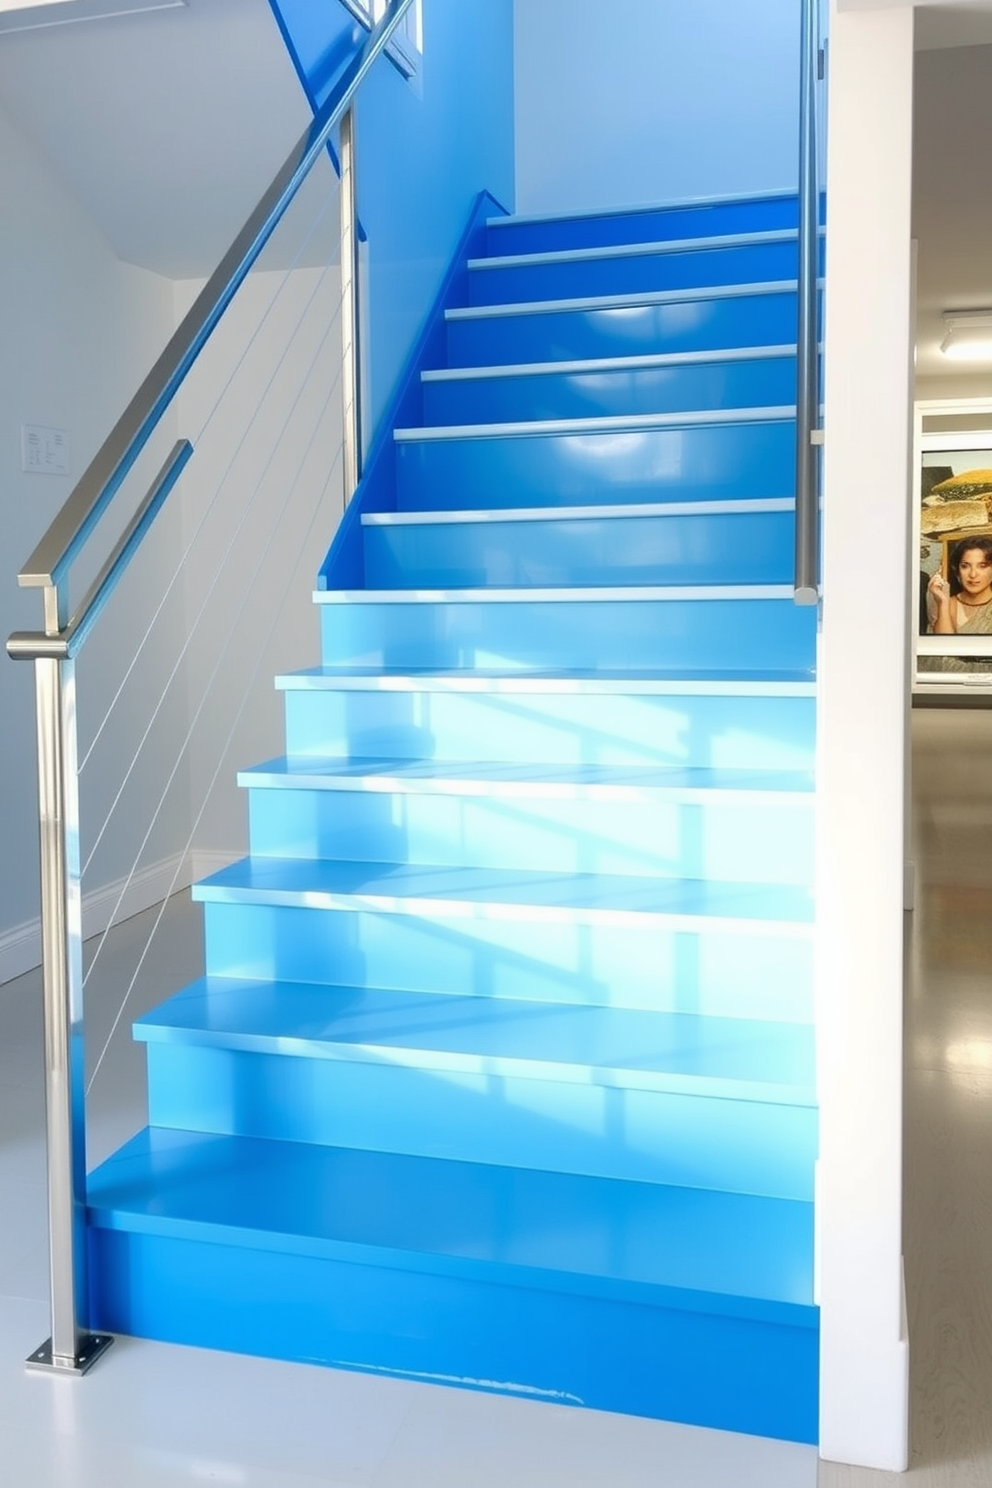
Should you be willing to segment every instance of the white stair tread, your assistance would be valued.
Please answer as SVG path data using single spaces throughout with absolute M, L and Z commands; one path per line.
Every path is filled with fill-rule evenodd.
M 499 423 L 421 426 L 394 429 L 393 438 L 398 443 L 563 434 L 585 435 L 596 433 L 630 433 L 658 429 L 793 421 L 796 416 L 795 404 L 778 406 L 730 409 L 709 409 L 680 412 L 574 418 L 522 420 Z
M 611 586 L 581 587 L 461 587 L 441 588 L 318 590 L 313 593 L 313 603 L 320 605 L 336 604 L 501 603 L 549 603 L 665 602 L 684 601 L 694 602 L 756 600 L 793 601 L 794 589 L 791 584 L 726 585 Z
M 673 929 L 717 928 L 807 937 L 812 930 L 812 895 L 803 887 L 544 871 L 260 857 L 244 858 L 194 886 L 193 899 L 205 902 L 255 903 L 340 911 L 371 910 L 376 912 L 445 918 L 504 918 L 635 927 L 651 922 Z
M 663 799 L 690 804 L 706 803 L 717 797 L 724 802 L 809 803 L 813 787 L 813 774 L 800 771 L 727 769 L 585 763 L 571 764 L 347 758 L 297 756 L 281 757 L 239 772 L 238 784 L 246 787 L 344 791 L 357 790 L 412 794 L 438 794 L 483 797 L 561 799 L 591 798 L 618 801 Z
M 552 361 L 437 369 L 421 372 L 421 380 L 425 383 L 446 383 L 462 381 L 545 375 L 569 375 L 585 373 L 630 372 L 660 368 L 794 357 L 797 347 L 793 344 L 741 348 L 649 354 L 621 357 L 586 358 L 568 361 Z
M 487 228 L 511 227 L 515 225 L 536 225 L 545 223 L 576 222 L 599 219 L 622 218 L 698 208 L 797 199 L 796 189 L 789 187 L 756 192 L 724 193 L 682 196 L 650 204 L 638 203 L 586 209 L 574 209 L 551 213 L 508 213 L 487 218 L 486 223 Z
M 492 305 L 450 308 L 444 312 L 447 320 L 477 320 L 543 313 L 621 309 L 681 302 L 694 302 L 702 299 L 739 298 L 760 295 L 797 292 L 797 282 L 794 278 L 776 281 L 760 281 L 755 283 L 694 287 L 653 291 L 640 291 L 618 294 L 577 297 L 549 300 L 532 300 Z
M 626 504 L 448 510 L 449 509 L 364 513 L 361 518 L 362 525 L 383 527 L 534 522 L 592 521 L 655 518 L 666 519 L 690 516 L 729 516 L 753 514 L 790 513 L 795 509 L 794 497 L 725 499 L 661 503 L 634 503 Z
M 476 258 L 468 260 L 468 270 L 486 270 L 594 261 L 608 259 L 733 249 L 740 247 L 758 247 L 797 240 L 798 232 L 794 227 L 769 230 L 637 243 Z
M 544 695 L 600 694 L 605 695 L 816 697 L 816 684 L 812 673 L 787 670 L 749 673 L 670 669 L 647 672 L 616 672 L 589 670 L 522 673 L 483 668 L 449 670 L 369 667 L 317 667 L 277 676 L 274 685 L 281 691 L 352 691 L 457 692 L 491 694 Z

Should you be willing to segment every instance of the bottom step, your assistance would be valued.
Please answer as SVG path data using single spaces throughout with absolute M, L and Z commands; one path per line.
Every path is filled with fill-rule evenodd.
M 407 1156 L 148 1128 L 90 1177 L 91 1326 L 169 1341 L 420 1378 L 798 1441 L 817 1440 L 818 1313 L 811 1300 L 812 1206 L 805 1203 Z

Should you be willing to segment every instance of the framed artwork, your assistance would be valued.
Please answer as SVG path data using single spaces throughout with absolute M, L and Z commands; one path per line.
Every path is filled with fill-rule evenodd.
M 914 572 L 915 689 L 992 688 L 992 402 L 983 409 L 974 408 L 975 423 L 990 427 L 960 428 L 972 406 L 955 415 L 944 404 L 940 413 L 926 413 L 938 405 L 918 405 L 914 494 L 914 552 L 919 560 Z

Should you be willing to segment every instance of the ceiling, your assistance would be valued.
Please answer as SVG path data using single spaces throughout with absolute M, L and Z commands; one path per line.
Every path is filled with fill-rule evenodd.
M 938 351 L 943 332 L 942 311 L 992 307 L 992 80 L 992 5 L 918 13 L 914 117 L 913 234 L 918 243 L 917 278 L 917 377 L 959 378 L 968 365 L 951 362 Z M 992 368 L 971 368 L 971 372 L 987 378 L 992 391 Z
M 173 278 L 201 277 L 212 271 L 311 118 L 310 110 L 266 0 L 189 0 L 188 7 L 108 17 L 34 30 L 0 34 L 0 102 L 85 207 L 121 259 Z

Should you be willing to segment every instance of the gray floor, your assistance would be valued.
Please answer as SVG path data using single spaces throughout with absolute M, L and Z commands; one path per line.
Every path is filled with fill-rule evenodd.
M 818 1464 L 811 1449 L 511 1399 L 122 1339 L 85 1382 L 26 1375 L 22 1359 L 48 1332 L 38 976 L 33 973 L 0 989 L 0 1482 L 22 1488 L 156 1488 L 189 1483 L 237 1484 L 257 1488 L 511 1488 L 815 1488 L 876 1488 L 901 1481 L 923 1488 L 965 1488 L 992 1483 L 992 767 L 992 712 L 933 712 L 916 715 L 914 849 L 920 872 L 917 912 L 910 921 L 910 973 L 907 1000 L 906 1251 L 913 1380 L 913 1465 L 907 1478 Z M 129 1019 L 197 971 L 199 922 L 187 903 L 171 905 L 91 1090 L 90 1157 L 95 1162 L 140 1124 L 145 1096 L 141 1052 L 129 1042 Z M 148 917 L 138 917 L 113 934 L 90 985 L 90 1055 L 96 1060 L 142 948 Z

